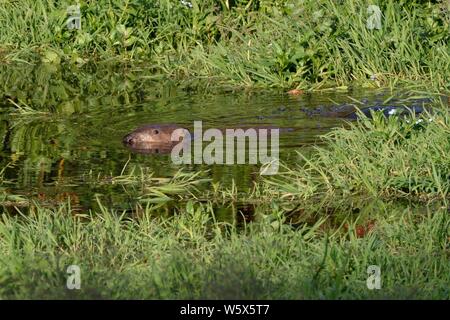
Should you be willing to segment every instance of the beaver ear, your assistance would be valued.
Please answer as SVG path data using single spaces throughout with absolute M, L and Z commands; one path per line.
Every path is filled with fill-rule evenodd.
M 159 134 L 159 130 L 155 129 L 154 128 L 154 132 L 153 130 L 154 134 Z

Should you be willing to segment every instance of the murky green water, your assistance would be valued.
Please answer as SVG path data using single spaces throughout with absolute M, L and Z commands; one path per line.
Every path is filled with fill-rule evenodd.
M 354 104 L 358 106 L 381 104 L 392 94 L 381 90 L 352 91 L 333 91 L 295 96 L 277 91 L 229 92 L 199 91 L 192 93 L 188 86 L 181 87 L 168 83 L 162 85 L 142 68 L 122 69 L 92 67 L 82 70 L 61 69 L 50 66 L 12 68 L 3 66 L 1 70 L 0 137 L 2 144 L 0 155 L 0 167 L 5 168 L 4 179 L 12 182 L 1 187 L 7 192 L 64 202 L 68 196 L 77 199 L 77 205 L 85 209 L 91 208 L 97 194 L 107 199 L 110 205 L 120 208 L 127 207 L 126 199 L 115 189 L 100 189 L 88 183 L 88 173 L 116 176 L 120 174 L 125 164 L 147 167 L 158 177 L 171 176 L 182 167 L 186 172 L 209 169 L 211 178 L 218 183 L 229 184 L 234 180 L 238 188 L 249 186 L 258 178 L 259 166 L 251 165 L 189 165 L 177 166 L 171 163 L 170 155 L 155 154 L 145 155 L 133 153 L 121 144 L 123 136 L 143 124 L 176 124 L 191 128 L 194 121 L 203 121 L 203 128 L 233 128 L 239 126 L 271 126 L 285 128 L 280 135 L 280 159 L 286 163 L 295 163 L 298 158 L 296 151 L 306 152 L 311 146 L 320 142 L 317 137 L 333 128 L 344 124 L 344 119 L 305 114 L 305 109 L 313 110 L 317 108 L 327 110 L 341 104 Z M 364 104 L 356 104 L 354 99 L 359 100 Z M 18 112 L 19 105 L 23 112 Z

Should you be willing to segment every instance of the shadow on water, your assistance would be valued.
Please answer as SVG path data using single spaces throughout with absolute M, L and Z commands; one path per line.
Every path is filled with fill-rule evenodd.
M 91 67 L 84 69 L 57 68 L 53 66 L 43 65 L 32 68 L 24 67 L 1 66 L 0 117 L 1 167 L 4 171 L 1 192 L 21 195 L 49 204 L 69 201 L 74 208 L 84 211 L 94 207 L 98 197 L 113 208 L 132 209 L 133 205 L 120 189 L 111 186 L 105 187 L 90 184 L 85 175 L 120 175 L 126 163 L 149 168 L 155 177 L 171 177 L 181 168 L 187 171 L 209 170 L 209 175 L 213 182 L 228 185 L 234 184 L 239 189 L 250 188 L 259 177 L 259 165 L 174 165 L 167 154 L 138 154 L 131 152 L 122 143 L 123 136 L 143 124 L 163 124 L 174 123 L 181 126 L 192 127 L 194 121 L 203 121 L 203 128 L 234 128 L 240 126 L 269 126 L 290 129 L 280 131 L 280 160 L 288 164 L 298 161 L 297 151 L 307 152 L 308 148 L 320 143 L 319 135 L 326 133 L 333 127 L 345 125 L 344 119 L 333 117 L 323 117 L 317 110 L 333 111 L 337 106 L 367 106 L 381 104 L 387 100 L 391 103 L 424 103 L 424 100 L 410 102 L 402 91 L 395 94 L 380 90 L 363 90 L 331 91 L 294 96 L 278 91 L 228 92 L 192 91 L 172 83 L 157 83 L 140 68 L 119 69 Z M 244 221 L 252 221 L 255 209 L 250 205 L 243 205 L 239 208 L 221 207 L 216 210 L 221 216 L 240 215 Z

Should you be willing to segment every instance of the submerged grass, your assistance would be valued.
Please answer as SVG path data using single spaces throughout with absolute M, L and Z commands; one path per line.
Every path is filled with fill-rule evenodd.
M 67 63 L 83 66 L 88 62 L 107 62 L 142 63 L 154 74 L 191 82 L 193 86 L 202 83 L 238 87 L 297 87 L 318 89 L 331 86 L 341 86 L 353 82 L 367 86 L 395 86 L 401 81 L 431 85 L 438 91 L 448 91 L 450 81 L 449 32 L 450 22 L 448 1 L 423 2 L 419 1 L 373 1 L 382 11 L 382 29 L 369 30 L 366 25 L 369 15 L 366 1 L 354 0 L 343 3 L 329 0 L 313 1 L 308 0 L 246 1 L 192 1 L 192 9 L 178 1 L 164 0 L 148 2 L 139 0 L 119 1 L 102 0 L 94 2 L 80 1 L 82 20 L 81 30 L 68 30 L 66 26 L 68 1 L 38 0 L 1 1 L 0 18 L 0 60 L 7 63 L 19 62 L 56 64 Z

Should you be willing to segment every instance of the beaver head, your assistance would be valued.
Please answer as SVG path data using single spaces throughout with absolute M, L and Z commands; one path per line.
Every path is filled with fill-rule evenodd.
M 126 135 L 123 139 L 123 143 L 130 148 L 135 151 L 146 153 L 169 153 L 174 145 L 180 142 L 178 141 L 172 141 L 172 134 L 175 130 L 184 128 L 174 125 L 147 125 L 142 127 L 141 127 Z M 183 130 L 179 136 L 180 140 L 185 136 Z

